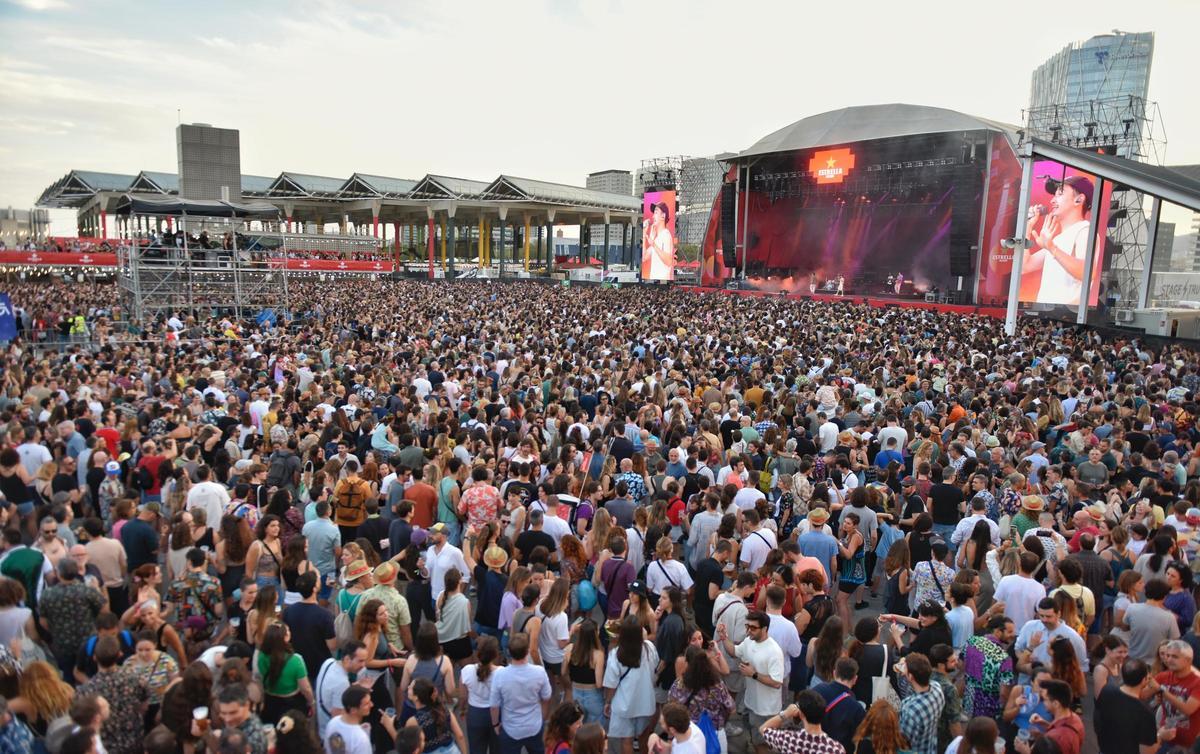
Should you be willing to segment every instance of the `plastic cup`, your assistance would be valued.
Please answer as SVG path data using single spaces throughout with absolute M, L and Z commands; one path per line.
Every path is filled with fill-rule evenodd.
M 240 626 L 241 622 L 241 618 L 236 616 L 230 618 L 230 625 L 236 629 Z
M 209 724 L 209 708 L 206 706 L 201 706 L 193 708 L 193 717 L 202 733 L 208 730 Z

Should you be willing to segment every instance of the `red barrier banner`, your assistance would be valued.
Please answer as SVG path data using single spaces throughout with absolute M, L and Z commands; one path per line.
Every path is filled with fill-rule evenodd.
M 117 254 L 109 252 L 82 253 L 64 252 L 13 251 L 0 251 L 0 264 L 9 265 L 21 265 L 55 267 L 115 267 L 117 263 Z
M 394 263 L 390 260 L 343 260 L 296 258 L 287 258 L 286 263 L 286 269 L 292 271 L 337 272 L 362 272 L 391 273 L 394 269 Z M 272 258 L 269 263 L 274 267 L 283 267 L 285 260 L 280 258 Z

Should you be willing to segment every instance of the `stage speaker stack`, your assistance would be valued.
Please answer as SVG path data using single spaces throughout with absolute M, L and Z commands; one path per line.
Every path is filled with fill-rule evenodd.
M 736 252 L 736 210 L 737 198 L 736 183 L 723 183 L 721 191 L 720 234 L 723 250 L 723 263 L 726 268 L 735 268 L 737 263 Z
M 949 267 L 951 276 L 971 277 L 974 273 L 975 260 L 978 254 L 978 238 L 983 185 L 983 172 L 978 164 L 964 164 L 954 169 L 952 199 L 953 203 L 949 243 Z

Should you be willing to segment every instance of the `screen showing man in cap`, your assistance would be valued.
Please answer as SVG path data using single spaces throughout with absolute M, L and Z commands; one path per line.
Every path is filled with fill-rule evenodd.
M 1090 178 L 1080 175 L 1072 175 L 1060 179 L 1045 175 L 1044 190 L 1050 195 L 1049 206 L 1031 203 L 1027 218 L 1026 236 L 1032 245 L 1025 250 L 1023 276 L 1032 276 L 1040 272 L 1040 283 L 1033 303 L 1078 305 L 1081 299 L 1082 283 L 1084 277 L 1094 185 Z

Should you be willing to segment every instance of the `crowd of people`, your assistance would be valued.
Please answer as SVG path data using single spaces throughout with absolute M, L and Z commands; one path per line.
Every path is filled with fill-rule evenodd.
M 1195 444 L 1200 358 L 1183 344 L 1153 345 L 1032 319 L 1007 338 L 999 321 L 927 311 L 645 289 L 557 288 L 529 282 L 404 282 L 289 285 L 291 316 L 278 326 L 182 312 L 45 352 L 20 339 L 7 344 L 0 412 L 0 751 L 64 752 L 549 754 L 781 752 L 785 754 L 1081 754 L 1091 728 L 1103 754 L 1190 750 L 1200 734 L 1200 641 L 1193 585 L 1200 544 L 1200 449 Z M 115 307 L 116 292 L 28 280 L 10 288 L 14 307 L 104 321 Z

